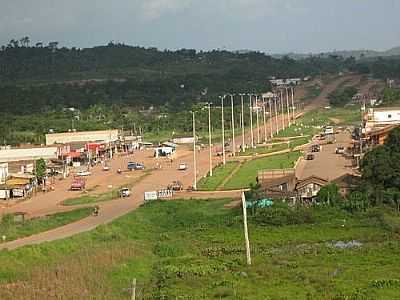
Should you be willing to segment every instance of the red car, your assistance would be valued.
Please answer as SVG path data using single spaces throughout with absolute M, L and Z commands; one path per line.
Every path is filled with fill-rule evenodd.
M 70 190 L 84 190 L 85 188 L 86 183 L 84 179 L 79 177 L 75 177 L 73 180 L 72 184 L 71 182 Z

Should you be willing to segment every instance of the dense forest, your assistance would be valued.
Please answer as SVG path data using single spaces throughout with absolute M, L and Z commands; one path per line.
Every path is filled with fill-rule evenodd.
M 160 128 L 160 121 L 154 116 L 142 115 L 139 111 L 154 106 L 155 111 L 165 113 L 163 128 L 184 128 L 181 120 L 187 118 L 186 114 L 194 105 L 207 101 L 216 101 L 219 95 L 228 92 L 265 92 L 271 88 L 268 79 L 275 77 L 280 78 L 314 76 L 350 71 L 383 77 L 400 77 L 400 59 L 392 58 L 369 60 L 357 60 L 351 57 L 346 59 L 336 55 L 325 56 L 319 55 L 297 60 L 286 57 L 277 59 L 260 52 L 231 52 L 222 50 L 198 51 L 191 49 L 183 49 L 174 51 L 130 46 L 111 42 L 107 45 L 84 49 L 60 47 L 57 42 L 31 44 L 29 37 L 19 39 L 15 39 L 0 48 L 0 140 L 11 143 L 40 141 L 42 135 L 50 129 L 65 130 L 71 127 L 71 119 L 77 118 L 78 130 L 91 129 L 138 124 L 149 131 Z M 99 108 L 110 113 L 106 120 L 90 119 L 90 112 Z M 64 110 L 71 106 L 82 113 L 77 117 Z M 121 119 L 121 115 L 129 117 Z

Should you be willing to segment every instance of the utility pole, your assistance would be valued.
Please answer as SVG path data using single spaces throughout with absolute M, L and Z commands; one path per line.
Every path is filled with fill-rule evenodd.
M 245 94 L 241 94 L 243 93 L 239 94 L 241 97 L 241 116 L 242 132 L 242 151 L 245 151 L 245 133 L 244 116 L 244 102 L 243 98 Z
M 278 99 L 278 95 L 276 94 L 274 98 L 275 110 L 275 115 L 276 131 L 277 136 L 279 133 L 278 115 L 277 107 Z
M 270 129 L 270 135 L 272 141 L 273 138 L 273 130 L 272 119 L 273 119 L 272 115 L 272 111 L 271 98 L 268 99 L 269 109 L 269 113 Z
M 292 85 L 291 89 L 291 93 L 292 107 L 292 113 L 293 123 L 297 122 L 296 121 L 295 114 L 294 96 L 294 88 Z
M 213 176 L 212 156 L 212 143 L 211 126 L 211 103 L 208 103 L 208 120 L 209 138 L 209 164 L 210 172 L 209 170 L 210 176 Z
M 286 97 L 287 107 L 288 123 L 289 128 L 291 125 L 290 107 L 289 100 L 289 96 L 288 87 L 285 87 L 286 91 Z
M 197 190 L 197 172 L 196 155 L 196 140 L 195 123 L 195 112 L 192 112 L 193 118 L 193 151 L 194 169 L 193 167 L 194 173 L 194 178 L 193 189 L 196 190 Z
M 235 130 L 234 115 L 234 94 L 230 94 L 231 100 L 231 117 L 232 135 L 232 151 L 234 157 L 236 154 L 235 134 Z
M 223 165 L 227 164 L 226 163 L 225 150 L 225 143 L 224 126 L 224 101 L 225 95 L 223 96 L 219 96 L 221 100 L 221 113 L 222 131 L 222 147 Z
M 265 100 L 263 96 L 262 98 L 263 114 L 264 131 L 264 141 L 267 142 L 267 133 L 266 118 L 265 102 Z
M 247 218 L 247 210 L 245 198 L 245 194 L 246 193 L 242 192 L 242 201 L 243 217 L 244 229 L 244 233 L 246 252 L 246 256 L 247 264 L 250 265 L 251 265 L 251 261 L 250 244 L 248 235 Z
M 250 130 L 251 136 L 251 145 L 253 149 L 254 147 L 254 141 L 253 124 L 253 118 L 252 113 L 253 115 L 252 108 L 252 94 L 248 94 L 249 96 L 249 100 L 250 116 L 250 122 L 251 132 Z
M 131 300 L 135 300 L 136 298 L 136 286 L 137 282 L 135 277 L 132 281 L 131 294 Z
M 285 128 L 285 121 L 284 104 L 283 95 L 283 91 L 284 90 L 280 89 L 280 97 L 281 111 L 282 117 L 281 115 L 282 126 L 282 130 L 286 129 Z
M 259 112 L 258 99 L 258 95 L 255 95 L 256 105 L 256 115 L 257 131 L 257 144 L 260 144 L 260 136 L 259 119 Z

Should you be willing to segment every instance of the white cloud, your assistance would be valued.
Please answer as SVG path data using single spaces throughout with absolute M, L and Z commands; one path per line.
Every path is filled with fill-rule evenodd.
M 175 13 L 181 11 L 187 7 L 192 3 L 192 0 L 145 0 L 142 6 L 142 18 L 145 20 L 152 20 L 157 19 L 163 15 L 169 13 Z

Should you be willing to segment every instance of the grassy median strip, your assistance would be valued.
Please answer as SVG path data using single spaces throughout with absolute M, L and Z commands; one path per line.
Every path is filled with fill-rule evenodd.
M 224 166 L 225 165 L 220 165 L 213 169 L 213 176 L 210 176 L 204 177 L 199 181 L 197 186 L 198 190 L 205 191 L 215 191 L 223 182 L 225 178 L 229 176 L 232 172 L 239 164 L 239 162 L 235 161 L 231 161 L 233 162 L 229 162 Z
M 14 216 L 11 214 L 4 215 L 0 223 L 0 236 L 5 236 L 7 241 L 9 241 L 28 236 L 53 229 L 79 220 L 88 216 L 92 213 L 93 209 L 91 208 L 82 208 L 70 211 L 58 213 L 38 218 L 29 219 L 20 223 L 15 221 L 14 220 Z
M 75 198 L 73 198 L 65 200 L 62 204 L 68 206 L 79 205 L 86 204 L 90 204 L 100 202 L 113 200 L 119 197 L 119 189 L 115 189 L 101 194 L 85 195 Z
M 268 157 L 256 159 L 245 162 L 232 178 L 224 185 L 224 190 L 231 190 L 245 188 L 249 187 L 251 183 L 255 183 L 258 171 L 272 169 L 277 169 L 292 168 L 297 159 L 302 155 L 298 150 L 293 152 L 270 156 Z

